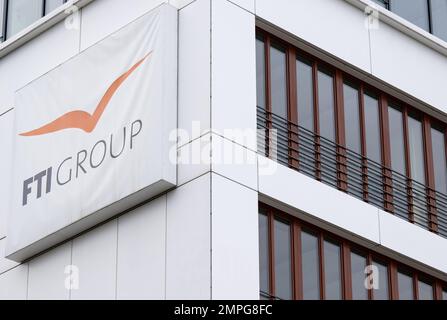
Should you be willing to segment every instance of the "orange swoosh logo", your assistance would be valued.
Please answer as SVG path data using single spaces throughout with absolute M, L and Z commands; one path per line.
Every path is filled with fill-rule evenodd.
M 153 52 L 150 52 L 135 64 L 127 71 L 115 80 L 109 87 L 101 99 L 94 112 L 92 115 L 87 112 L 80 110 L 76 110 L 66 113 L 55 120 L 34 130 L 20 134 L 20 136 L 34 136 L 41 135 L 72 128 L 80 129 L 88 133 L 92 132 L 95 128 L 105 110 L 113 96 L 121 85 L 149 56 Z

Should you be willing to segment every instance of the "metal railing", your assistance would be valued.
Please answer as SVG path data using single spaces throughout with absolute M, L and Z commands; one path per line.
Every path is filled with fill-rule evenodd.
M 436 191 L 424 185 L 344 147 L 315 133 L 263 109 L 258 106 L 257 111 L 258 141 L 258 152 L 282 164 L 349 194 L 408 221 L 447 238 L 447 195 Z

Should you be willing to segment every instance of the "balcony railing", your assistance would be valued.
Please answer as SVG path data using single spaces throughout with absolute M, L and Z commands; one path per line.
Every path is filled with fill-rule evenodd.
M 424 185 L 344 147 L 334 142 L 259 107 L 257 111 L 258 139 L 258 152 L 277 161 L 282 164 L 349 194 L 408 221 L 447 238 L 447 195 L 436 191 Z

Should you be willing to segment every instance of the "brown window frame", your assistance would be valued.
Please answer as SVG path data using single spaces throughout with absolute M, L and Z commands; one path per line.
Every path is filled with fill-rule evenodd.
M 275 296 L 275 292 L 274 227 L 274 223 L 275 219 L 286 222 L 290 225 L 291 233 L 291 258 L 292 296 L 294 300 L 303 300 L 303 290 L 302 285 L 303 281 L 301 247 L 301 234 L 302 230 L 312 234 L 317 237 L 318 243 L 320 300 L 325 300 L 324 257 L 324 250 L 323 246 L 325 240 L 335 243 L 340 246 L 340 265 L 341 299 L 346 300 L 352 300 L 352 295 L 351 252 L 359 253 L 366 257 L 368 266 L 374 261 L 386 265 L 388 274 L 388 296 L 389 300 L 399 300 L 397 272 L 403 269 L 412 276 L 414 300 L 418 300 L 418 278 L 433 285 L 433 300 L 442 300 L 442 292 L 447 289 L 447 283 L 416 269 L 406 265 L 384 255 L 364 247 L 344 238 L 302 220 L 296 217 L 281 211 L 269 205 L 259 202 L 259 214 L 263 214 L 267 217 L 268 225 L 268 232 L 269 290 L 268 295 L 264 298 L 279 299 Z M 368 300 L 373 300 L 374 296 L 374 289 L 368 289 Z
M 330 71 L 333 76 L 334 94 L 334 120 L 337 170 L 337 188 L 342 191 L 348 192 L 346 145 L 344 117 L 344 106 L 343 87 L 344 83 L 349 83 L 358 88 L 359 96 L 359 111 L 360 117 L 362 170 L 363 192 L 363 201 L 371 202 L 368 186 L 368 164 L 366 148 L 364 97 L 365 93 L 372 93 L 377 97 L 379 110 L 380 126 L 381 163 L 383 196 L 381 209 L 393 214 L 395 210 L 393 202 L 393 178 L 391 166 L 390 133 L 388 114 L 388 107 L 392 105 L 400 108 L 404 117 L 404 130 L 406 170 L 406 181 L 408 197 L 408 213 L 407 220 L 412 223 L 418 222 L 414 219 L 413 196 L 413 187 L 415 182 L 411 179 L 411 164 L 409 142 L 408 120 L 409 114 L 418 114 L 421 118 L 425 168 L 425 181 L 426 217 L 428 230 L 438 234 L 438 223 L 432 147 L 431 134 L 430 130 L 433 124 L 443 129 L 447 146 L 447 125 L 441 121 L 413 107 L 359 79 L 296 47 L 258 27 L 256 31 L 256 38 L 262 38 L 264 42 L 265 62 L 265 82 L 267 126 L 270 130 L 272 118 L 270 71 L 271 67 L 269 54 L 271 42 L 277 44 L 285 49 L 286 56 L 287 120 L 289 132 L 288 147 L 288 164 L 290 168 L 300 170 L 298 150 L 299 143 L 298 130 L 299 125 L 298 112 L 298 102 L 296 60 L 300 58 L 310 62 L 312 67 L 313 102 L 315 163 L 315 179 L 322 181 L 321 140 L 320 134 L 318 88 L 318 70 L 322 69 Z M 267 147 L 267 156 L 271 157 L 270 153 Z

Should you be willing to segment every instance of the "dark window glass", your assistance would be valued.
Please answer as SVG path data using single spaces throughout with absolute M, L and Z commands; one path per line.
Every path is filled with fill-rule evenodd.
M 442 294 L 442 300 L 447 300 L 447 289 L 443 289 Z
M 402 300 L 412 300 L 414 299 L 413 286 L 413 281 L 412 277 L 405 273 L 399 272 L 398 273 L 398 283 L 399 299 Z
M 430 0 L 431 13 L 432 23 L 432 33 L 447 42 L 447 0 Z
M 302 265 L 303 293 L 303 298 L 306 300 L 315 300 L 320 298 L 319 272 L 319 268 L 318 239 L 317 237 L 311 234 L 306 232 L 302 232 L 301 235 L 302 257 Z
M 299 125 L 311 131 L 315 130 L 314 129 L 314 106 L 313 91 L 312 70 L 312 66 L 306 62 L 297 59 L 296 65 L 297 71 L 297 93 L 298 115 L 298 119 Z
M 347 162 L 348 184 L 348 192 L 360 198 L 363 198 L 363 185 L 361 176 L 362 172 L 361 145 L 360 117 L 359 108 L 359 94 L 358 89 L 344 83 L 343 87 L 344 109 L 346 145 L 347 149 Z
M 0 42 L 4 41 L 4 16 L 5 0 L 0 0 Z
M 43 0 L 11 0 L 8 2 L 7 33 L 8 38 L 19 32 L 27 27 L 37 20 L 42 17 Z
M 320 135 L 325 138 L 335 142 L 335 127 L 334 106 L 333 77 L 325 72 L 318 71 L 318 91 L 319 113 Z
M 447 194 L 447 167 L 445 143 L 445 137 L 443 132 L 436 129 L 432 127 L 431 132 L 432 141 L 433 159 L 435 179 L 435 189 L 440 192 Z
M 307 130 L 301 130 L 298 134 L 299 143 L 298 144 L 299 152 L 298 152 L 300 168 L 301 172 L 313 177 L 315 173 L 315 156 L 314 152 L 315 148 L 314 141 L 314 101 L 313 92 L 314 88 L 313 83 L 312 65 L 304 60 L 298 59 L 296 62 L 297 84 L 297 99 L 298 121 L 299 126 Z
M 366 150 L 367 158 L 373 161 L 368 161 L 368 198 L 371 203 L 379 206 L 383 206 L 383 198 L 382 173 L 381 160 L 382 156 L 381 149 L 381 141 L 380 118 L 378 99 L 371 95 L 365 94 L 364 97 L 365 130 L 366 142 Z
M 323 138 L 320 142 L 321 153 L 322 157 L 321 170 L 321 177 L 322 181 L 326 182 L 333 186 L 337 186 L 337 170 L 335 140 L 335 122 L 334 99 L 334 84 L 333 77 L 325 72 L 318 70 L 318 98 L 319 120 L 320 134 Z
M 432 285 L 420 280 L 418 282 L 418 299 L 421 300 L 433 300 L 433 287 Z
M 341 285 L 341 261 L 340 246 L 328 241 L 324 241 L 324 258 L 325 292 L 325 298 L 329 300 L 338 300 L 342 298 Z
M 373 0 L 374 2 L 381 6 L 385 8 L 387 8 L 386 2 L 385 1 L 387 0 Z
M 366 257 L 353 252 L 351 252 L 351 262 L 352 284 L 352 298 L 355 300 L 367 300 L 368 298 L 367 290 L 365 286 L 366 275 L 365 273 L 366 261 Z
M 374 261 L 373 264 L 377 268 L 378 274 L 378 287 L 374 286 L 373 287 L 373 296 L 375 300 L 387 300 L 389 299 L 388 278 L 388 266 L 384 264 Z
M 428 5 L 427 0 L 392 0 L 390 4 L 391 6 L 391 11 L 404 18 L 414 24 L 427 31 L 429 31 L 429 22 Z
M 256 41 L 256 65 L 257 71 L 256 69 L 257 79 L 257 106 L 262 107 L 264 110 L 266 106 L 265 99 L 266 101 L 265 83 L 265 57 L 264 42 L 259 37 Z
M 263 214 L 259 214 L 259 247 L 260 269 L 260 290 L 265 293 L 270 293 L 269 284 L 269 257 L 268 234 L 268 217 Z
M 271 89 L 272 111 L 275 114 L 287 120 L 287 103 L 286 80 L 286 58 L 285 51 L 281 48 L 272 46 L 270 49 L 271 79 Z
M 424 147 L 423 140 L 422 122 L 412 117 L 408 117 L 409 144 L 410 162 L 411 175 L 412 179 L 416 181 L 412 188 L 413 202 L 413 210 L 415 222 L 419 225 L 424 227 L 428 227 L 428 220 L 426 206 L 425 179 Z
M 292 299 L 292 284 L 291 261 L 291 236 L 290 225 L 275 219 L 274 226 L 275 268 L 275 295 L 281 299 Z
M 366 145 L 367 157 L 372 160 L 380 164 L 381 163 L 381 159 L 380 118 L 379 110 L 378 105 L 378 100 L 374 97 L 366 94 L 364 95 L 365 123 Z
M 407 181 L 405 148 L 404 127 L 404 117 L 402 112 L 397 107 L 389 106 L 388 109 L 389 122 L 390 138 L 391 160 L 392 178 L 394 201 L 393 203 L 394 207 L 394 212 L 401 217 L 406 218 L 408 217 L 408 207 L 405 199 L 407 199 Z
M 403 115 L 401 111 L 391 106 L 388 108 L 389 120 L 390 139 L 391 155 L 391 166 L 393 170 L 403 175 L 406 175 L 405 150 L 404 134 L 403 119 Z
M 59 7 L 65 2 L 67 1 L 63 0 L 46 0 L 45 3 L 45 13 L 47 14 L 54 10 L 55 9 Z

